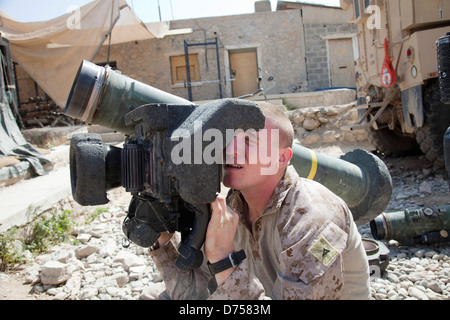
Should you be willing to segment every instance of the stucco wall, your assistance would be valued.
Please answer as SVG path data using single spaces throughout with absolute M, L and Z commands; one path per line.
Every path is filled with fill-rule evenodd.
M 110 50 L 110 61 L 116 61 L 118 69 L 128 76 L 163 90 L 184 98 L 188 97 L 186 88 L 173 86 L 171 79 L 170 56 L 184 55 L 184 39 L 191 43 L 202 43 L 212 41 L 216 36 L 219 41 L 219 56 L 221 72 L 221 79 L 230 79 L 228 50 L 232 50 L 248 48 L 256 48 L 257 52 L 258 67 L 264 80 L 272 75 L 273 81 L 262 83 L 268 94 L 275 93 L 287 93 L 305 91 L 307 86 L 306 77 L 305 56 L 302 18 L 299 10 L 286 10 L 288 11 L 266 12 L 243 15 L 172 21 L 171 29 L 193 28 L 193 33 L 184 35 L 168 36 L 162 39 L 155 39 L 112 46 Z M 197 53 L 199 62 L 202 81 L 218 80 L 216 46 L 189 47 L 189 53 Z M 193 100 L 219 99 L 218 83 L 204 83 L 192 87 Z M 97 63 L 106 61 L 106 48 L 102 48 L 93 61 Z M 222 83 L 223 97 L 231 97 L 231 82 Z

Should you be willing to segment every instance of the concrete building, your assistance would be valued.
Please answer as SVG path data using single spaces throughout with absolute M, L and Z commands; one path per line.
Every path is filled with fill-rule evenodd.
M 171 32 L 163 38 L 132 42 L 110 46 L 108 62 L 108 46 L 103 46 L 94 59 L 94 63 L 103 64 L 108 63 L 132 78 L 181 97 L 198 101 L 247 95 L 262 87 L 267 95 L 288 94 L 311 91 L 331 87 L 354 87 L 353 42 L 355 38 L 355 26 L 351 22 L 351 12 L 338 8 L 304 4 L 293 1 L 278 1 L 276 11 L 271 11 L 270 1 L 255 1 L 255 13 L 238 15 L 171 21 Z M 43 105 L 52 107 L 52 103 L 42 90 L 21 70 L 20 65 L 16 65 L 16 78 L 22 114 L 27 113 L 31 118 Z M 188 49 L 191 91 L 187 83 L 187 73 L 185 51 L 185 43 Z
M 329 87 L 354 87 L 353 38 L 355 34 L 354 25 L 350 23 L 349 12 L 339 8 L 309 5 L 287 1 L 278 1 L 277 11 L 270 11 L 270 1 L 256 1 L 255 6 L 255 13 L 238 15 L 171 21 L 172 34 L 162 38 L 111 46 L 108 62 L 128 76 L 178 96 L 196 101 L 215 99 L 222 97 L 237 97 L 252 93 L 262 87 L 267 95 L 312 91 Z M 103 47 L 94 59 L 94 63 L 103 64 L 107 62 L 107 48 Z M 191 81 L 191 96 L 186 82 L 187 76 L 185 53 L 185 44 L 188 48 L 189 66 Z

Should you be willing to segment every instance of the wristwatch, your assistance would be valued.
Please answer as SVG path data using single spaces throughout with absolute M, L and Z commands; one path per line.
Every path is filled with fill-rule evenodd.
M 231 254 L 226 258 L 217 262 L 211 264 L 211 263 L 207 262 L 208 267 L 212 276 L 227 269 L 231 267 L 235 267 L 241 263 L 246 257 L 244 250 L 243 250 L 238 251 Z

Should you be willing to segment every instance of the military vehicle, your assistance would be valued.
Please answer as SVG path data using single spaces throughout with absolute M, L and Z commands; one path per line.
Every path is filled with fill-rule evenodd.
M 353 125 L 347 126 L 347 129 L 365 129 L 369 140 L 379 153 L 392 156 L 400 156 L 422 152 L 434 165 L 435 170 L 444 167 L 443 137 L 450 124 L 450 106 L 443 103 L 440 96 L 438 67 L 436 49 L 436 41 L 450 31 L 450 1 L 434 0 L 341 0 L 341 7 L 347 10 L 353 10 L 353 21 L 356 25 L 356 35 L 357 47 L 355 60 L 357 96 L 359 120 Z

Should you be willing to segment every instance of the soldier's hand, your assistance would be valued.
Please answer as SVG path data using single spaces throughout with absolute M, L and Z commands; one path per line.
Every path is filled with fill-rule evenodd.
M 158 241 L 159 247 L 163 247 L 164 245 L 168 243 L 174 234 L 175 233 L 161 232 L 160 237 L 159 236 Z
M 226 205 L 226 200 L 224 196 L 219 194 L 216 199 L 211 205 L 212 213 L 210 221 L 207 230 L 204 246 L 205 256 L 210 263 L 214 263 L 223 259 L 235 251 L 234 244 L 234 240 L 236 233 L 239 217 L 237 213 L 236 213 Z M 232 270 L 227 270 L 220 273 L 216 274 L 216 281 L 220 286 L 222 278 L 226 279 Z

